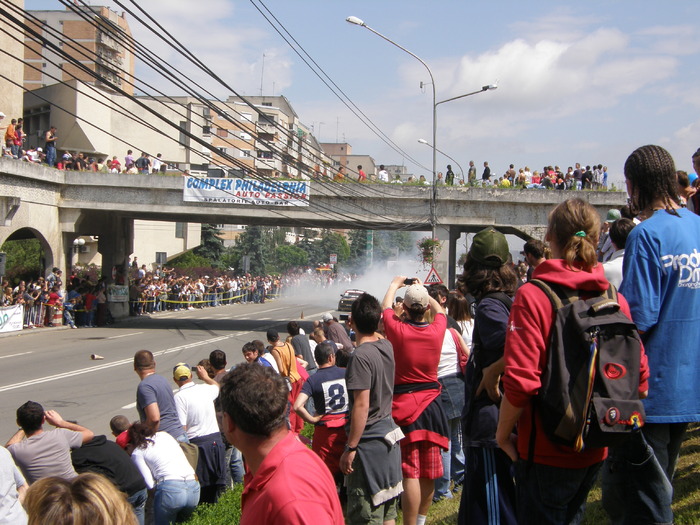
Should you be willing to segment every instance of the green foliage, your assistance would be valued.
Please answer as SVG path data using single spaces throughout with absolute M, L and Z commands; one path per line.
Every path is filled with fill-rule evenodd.
M 350 253 L 350 249 L 346 239 L 343 235 L 325 230 L 324 231 L 320 243 L 321 247 L 321 251 L 323 258 L 321 262 L 325 264 L 329 262 L 331 254 L 337 254 L 338 263 L 341 264 L 348 260 Z
M 186 523 L 186 525 L 230 525 L 239 523 L 241 516 L 241 497 L 243 490 L 243 484 L 236 484 L 234 488 L 225 492 L 216 504 L 202 504 L 197 507 L 193 516 Z
M 212 266 L 211 262 L 208 258 L 195 254 L 193 250 L 190 250 L 169 261 L 167 265 L 178 269 L 183 268 L 190 268 L 206 266 L 208 267 Z
M 413 245 L 411 233 L 406 231 L 374 231 L 373 249 L 374 251 L 373 260 L 397 260 L 401 254 L 413 252 Z
M 201 224 L 201 245 L 194 249 L 194 253 L 199 256 L 209 260 L 211 266 L 218 266 L 219 260 L 224 250 L 223 242 L 220 237 L 221 232 L 215 225 L 209 224 Z
M 293 267 L 304 266 L 308 264 L 309 257 L 308 253 L 299 247 L 294 245 L 279 245 L 275 250 L 274 259 L 275 257 L 275 268 L 281 272 L 285 272 Z
M 348 263 L 351 267 L 356 268 L 366 266 L 368 262 L 367 255 L 368 251 L 367 246 L 369 231 L 367 230 L 352 230 L 348 233 L 350 253 Z
M 233 252 L 237 255 L 238 261 L 235 267 L 238 270 L 242 270 L 241 257 L 246 255 L 250 257 L 250 273 L 254 275 L 264 275 L 267 271 L 267 266 L 270 261 L 273 249 L 270 229 L 261 226 L 253 225 L 248 227 L 238 238 Z
M 16 284 L 21 280 L 28 280 L 34 278 L 42 273 L 42 260 L 44 256 L 39 240 L 35 238 L 9 241 L 5 242 L 0 248 L 0 251 L 7 253 L 5 276 L 11 284 Z

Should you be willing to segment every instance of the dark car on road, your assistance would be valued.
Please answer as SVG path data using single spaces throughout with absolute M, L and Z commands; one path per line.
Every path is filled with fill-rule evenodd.
M 347 312 L 351 312 L 351 307 L 354 301 L 361 295 L 366 292 L 362 290 L 352 289 L 348 289 L 342 295 L 341 293 L 341 298 L 338 304 L 337 310 L 340 314 L 340 319 L 343 320 L 348 318 Z

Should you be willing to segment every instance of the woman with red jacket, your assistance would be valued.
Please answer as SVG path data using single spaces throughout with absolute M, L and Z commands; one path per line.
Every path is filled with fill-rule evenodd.
M 516 463 L 516 482 L 518 494 L 518 515 L 520 524 L 560 524 L 579 523 L 583 516 L 587 495 L 607 454 L 607 448 L 591 448 L 577 452 L 572 448 L 553 443 L 544 432 L 538 414 L 534 418 L 536 429 L 534 455 L 528 462 L 533 406 L 532 399 L 540 389 L 555 312 L 547 295 L 533 283 L 527 283 L 518 290 L 512 307 L 504 351 L 505 367 L 503 382 L 505 393 L 502 400 L 496 438 L 499 445 Z M 582 298 L 597 296 L 609 287 L 602 266 L 597 263 L 596 250 L 600 228 L 600 217 L 592 206 L 580 199 L 569 199 L 556 207 L 550 214 L 546 237 L 554 257 L 538 265 L 532 277 L 562 287 L 576 289 Z M 646 395 L 649 372 L 643 348 L 640 363 L 640 398 Z M 624 298 L 618 294 L 618 301 L 623 312 L 630 318 L 629 306 Z M 517 422 L 517 441 L 511 434 Z

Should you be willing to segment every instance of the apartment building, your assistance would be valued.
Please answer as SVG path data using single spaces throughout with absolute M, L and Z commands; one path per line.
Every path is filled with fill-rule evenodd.
M 62 81 L 76 79 L 110 90 L 115 86 L 130 94 L 134 93 L 133 82 L 135 61 L 130 29 L 124 13 L 120 14 L 105 6 L 85 6 L 76 4 L 62 10 L 30 10 L 25 20 L 28 26 L 79 63 L 81 68 L 48 45 L 44 45 L 29 32 L 25 33 L 24 68 L 24 87 L 29 90 L 40 88 Z

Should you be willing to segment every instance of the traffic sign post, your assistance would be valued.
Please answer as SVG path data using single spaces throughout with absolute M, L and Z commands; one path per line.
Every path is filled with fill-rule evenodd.
M 337 264 L 337 254 L 330 254 L 330 264 Z
M 431 267 L 431 269 L 428 274 L 428 275 L 424 281 L 424 284 L 428 285 L 435 284 L 443 284 L 443 282 L 434 267 Z

